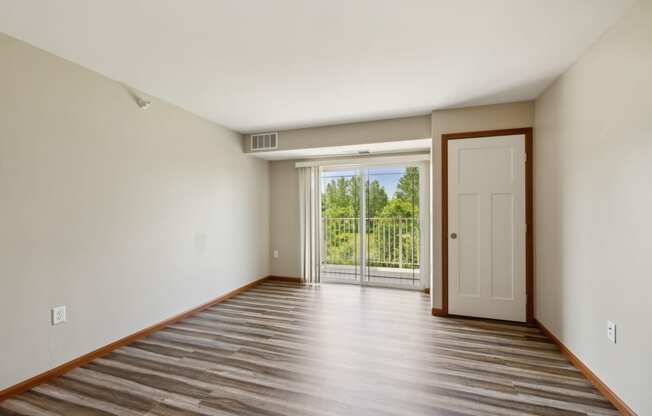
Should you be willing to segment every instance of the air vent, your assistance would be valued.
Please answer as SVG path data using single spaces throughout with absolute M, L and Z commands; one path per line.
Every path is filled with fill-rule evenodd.
M 276 149 L 278 148 L 278 133 L 262 133 L 260 134 L 255 134 L 251 135 L 251 151 L 260 151 Z

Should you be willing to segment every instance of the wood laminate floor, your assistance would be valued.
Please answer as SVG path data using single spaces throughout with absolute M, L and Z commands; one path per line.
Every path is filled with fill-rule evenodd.
M 474 415 L 616 415 L 616 411 L 534 326 L 472 320 L 431 317 L 428 296 L 418 292 L 340 285 L 302 286 L 269 280 L 251 290 L 75 370 L 0 404 L 0 415 L 131 415 L 244 415 L 249 416 L 312 415 L 434 415 L 451 416 Z

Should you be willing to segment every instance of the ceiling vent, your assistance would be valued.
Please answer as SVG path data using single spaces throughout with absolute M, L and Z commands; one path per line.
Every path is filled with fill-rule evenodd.
M 275 133 L 265 133 L 255 134 L 251 135 L 251 151 L 262 151 L 276 149 L 278 148 L 278 133 L 274 132 Z

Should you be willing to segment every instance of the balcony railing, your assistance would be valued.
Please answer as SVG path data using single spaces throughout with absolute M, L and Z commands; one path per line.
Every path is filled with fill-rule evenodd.
M 377 217 L 365 219 L 365 237 L 366 266 L 375 267 L 405 269 L 419 269 L 420 265 L 419 240 L 419 220 L 415 218 L 386 218 Z M 358 218 L 322 218 L 322 264 L 335 265 L 358 265 L 360 261 L 360 234 Z

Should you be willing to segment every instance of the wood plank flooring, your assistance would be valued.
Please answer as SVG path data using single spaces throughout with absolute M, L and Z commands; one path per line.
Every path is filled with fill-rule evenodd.
M 284 282 L 268 281 L 227 301 L 132 344 L 21 395 L 0 403 L 0 415 L 129 415 L 243 415 L 247 416 L 420 415 L 544 415 L 548 416 L 617 415 L 616 411 L 535 327 L 486 321 L 431 317 L 428 297 L 419 292 L 340 285 L 302 286 Z

